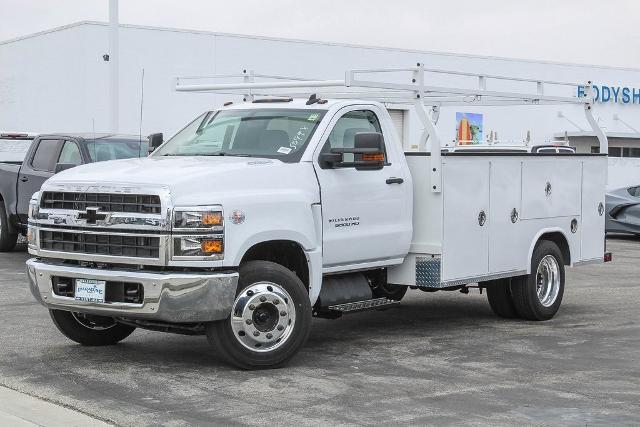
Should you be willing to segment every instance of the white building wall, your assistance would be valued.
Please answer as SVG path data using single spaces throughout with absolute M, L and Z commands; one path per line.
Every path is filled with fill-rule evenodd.
M 171 135 L 201 112 L 232 97 L 179 93 L 173 90 L 175 77 L 235 73 L 247 68 L 262 73 L 318 78 L 341 78 L 346 68 L 408 67 L 422 61 L 428 67 L 531 78 L 580 82 L 592 80 L 598 84 L 640 87 L 640 70 L 634 70 L 481 57 L 285 40 L 123 25 L 120 34 L 120 124 L 122 133 L 138 134 L 140 125 L 141 72 L 145 68 L 143 134 L 160 131 Z M 34 36 L 0 43 L 0 129 L 25 130 L 40 132 L 67 131 L 99 132 L 108 129 L 108 65 L 101 56 L 108 51 L 108 26 L 100 23 L 80 23 Z M 443 109 L 438 127 L 444 140 L 452 140 L 455 135 L 455 111 L 483 113 L 485 135 L 494 129 L 502 140 L 523 140 L 528 129 L 537 143 L 553 139 L 553 133 L 579 130 L 565 119 L 557 116 L 559 111 L 584 130 L 589 130 L 580 106 L 510 107 L 480 107 L 469 106 Z M 614 113 L 628 123 L 640 124 L 640 104 L 610 104 L 597 104 L 595 114 L 608 131 L 630 132 L 619 120 L 613 120 Z M 434 84 L 475 84 L 474 80 L 444 79 L 436 75 L 428 75 Z M 500 87 L 490 82 L 488 89 L 536 90 L 519 84 Z M 410 133 L 415 136 L 419 132 L 417 120 L 409 120 Z

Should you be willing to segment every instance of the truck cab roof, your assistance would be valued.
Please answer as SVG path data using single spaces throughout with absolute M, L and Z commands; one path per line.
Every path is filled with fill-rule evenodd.
M 236 109 L 265 109 L 269 108 L 276 109 L 298 109 L 321 110 L 328 110 L 334 107 L 340 107 L 362 102 L 367 105 L 383 105 L 376 101 L 352 99 L 321 99 L 311 104 L 308 103 L 310 99 L 302 98 L 271 97 L 269 98 L 258 98 L 253 101 L 247 101 L 236 103 L 228 103 L 220 108 L 221 110 Z
M 78 140 L 90 141 L 101 140 L 113 140 L 111 141 L 122 140 L 131 141 L 133 140 L 137 141 L 141 139 L 146 141 L 146 136 L 141 137 L 138 135 L 122 134 L 100 133 L 54 133 L 37 135 L 42 139 L 45 138 L 55 137 L 72 138 Z

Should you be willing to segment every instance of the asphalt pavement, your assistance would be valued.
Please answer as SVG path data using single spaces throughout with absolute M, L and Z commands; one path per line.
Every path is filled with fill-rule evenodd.
M 309 342 L 287 368 L 256 372 L 239 371 L 223 364 L 203 337 L 190 337 L 139 330 L 117 346 L 97 348 L 82 347 L 67 340 L 56 330 L 45 309 L 33 300 L 26 282 L 23 263 L 29 256 L 23 251 L 0 254 L 0 385 L 89 415 L 98 420 L 120 425 L 201 425 L 205 424 L 292 425 L 426 424 L 487 425 L 640 425 L 640 238 L 614 238 L 607 243 L 614 254 L 614 263 L 567 269 L 567 288 L 561 309 L 553 320 L 541 323 L 498 319 L 492 313 L 484 295 L 477 293 L 410 291 L 397 309 L 347 315 L 338 320 L 315 319 Z

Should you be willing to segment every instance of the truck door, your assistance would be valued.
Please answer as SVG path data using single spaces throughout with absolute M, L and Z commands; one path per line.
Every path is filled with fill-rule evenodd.
M 319 181 L 322 207 L 323 233 L 323 263 L 325 268 L 401 259 L 407 254 L 411 239 L 412 195 L 411 179 L 401 148 L 391 124 L 388 120 L 381 123 L 379 119 L 384 112 L 370 106 L 366 108 L 349 107 L 341 110 L 334 117 L 322 138 L 321 149 L 315 153 L 314 165 Z M 327 169 L 319 168 L 318 153 L 334 148 L 353 147 L 355 134 L 359 132 L 382 132 L 385 141 L 386 163 L 380 170 L 358 170 L 352 167 Z M 345 161 L 353 161 L 352 154 L 345 154 Z
M 61 141 L 58 139 L 42 139 L 38 141 L 32 156 L 24 161 L 19 173 L 17 185 L 17 212 L 20 220 L 23 224 L 27 222 L 28 205 L 31 197 L 35 192 L 39 191 L 43 183 L 54 174 L 55 168 L 60 151 Z

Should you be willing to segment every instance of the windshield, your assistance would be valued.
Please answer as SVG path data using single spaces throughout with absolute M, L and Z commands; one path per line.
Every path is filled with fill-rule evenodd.
M 228 110 L 206 113 L 199 117 L 178 133 L 153 154 L 156 156 L 222 156 L 226 155 L 268 158 L 276 158 L 285 162 L 296 162 L 300 160 L 305 148 L 319 123 L 325 114 L 325 110 L 293 109 L 253 109 L 251 110 Z
M 111 160 L 146 157 L 148 153 L 148 142 L 145 138 L 141 141 L 130 139 L 123 139 L 112 138 L 108 139 L 99 139 L 87 142 L 86 147 L 92 162 L 99 162 Z

